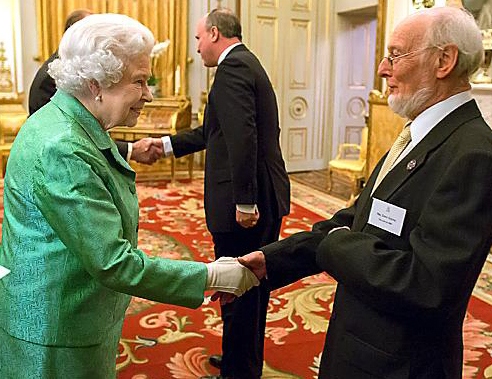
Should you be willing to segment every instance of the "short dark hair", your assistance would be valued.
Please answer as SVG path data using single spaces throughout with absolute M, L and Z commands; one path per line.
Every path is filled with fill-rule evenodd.
M 88 9 L 77 9 L 72 12 L 68 15 L 65 23 L 65 27 L 64 32 L 76 22 L 93 13 Z
M 207 30 L 210 30 L 212 26 L 216 26 L 219 31 L 224 37 L 229 38 L 237 37 L 240 40 L 242 40 L 242 30 L 239 18 L 229 9 L 225 8 L 219 8 L 211 11 L 207 16 L 206 22 L 206 26 Z

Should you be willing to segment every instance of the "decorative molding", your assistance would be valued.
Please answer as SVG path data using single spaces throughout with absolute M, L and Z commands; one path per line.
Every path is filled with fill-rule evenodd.
M 355 119 L 359 119 L 360 117 L 365 115 L 366 111 L 366 103 L 364 99 L 360 97 L 355 97 L 350 99 L 349 100 L 346 108 L 347 114 L 348 116 Z
M 279 50 L 278 45 L 279 23 L 278 19 L 275 17 L 259 16 L 256 19 L 256 38 L 259 39 L 252 44 L 256 47 L 256 52 L 259 57 L 261 57 L 261 61 L 266 70 L 269 74 L 273 87 L 277 89 L 279 85 L 278 78 L 278 54 Z M 273 37 L 270 38 L 265 38 L 266 35 Z
M 299 161 L 307 159 L 307 141 L 308 131 L 306 127 L 290 127 L 288 133 L 288 150 L 287 152 L 288 156 L 288 160 L 293 161 Z
M 278 0 L 260 0 L 257 7 L 264 8 L 278 9 Z
M 311 29 L 312 25 L 309 20 L 303 20 L 293 19 L 291 22 L 291 33 L 290 35 L 293 46 L 297 46 L 297 50 L 290 50 L 291 55 L 289 59 L 290 63 L 289 78 L 289 87 L 292 89 L 306 89 L 309 85 L 308 80 L 311 55 L 311 43 L 312 33 Z
M 294 11 L 305 12 L 310 12 L 312 8 L 311 1 L 309 0 L 303 0 L 305 1 L 299 0 L 295 0 L 292 6 L 292 10 Z
M 308 109 L 308 105 L 306 99 L 302 97 L 296 97 L 291 100 L 289 107 L 289 113 L 292 118 L 298 120 L 304 119 L 306 117 Z

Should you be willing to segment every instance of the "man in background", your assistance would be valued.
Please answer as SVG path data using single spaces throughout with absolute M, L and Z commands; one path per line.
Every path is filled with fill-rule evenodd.
M 460 379 L 463 375 L 463 324 L 469 299 L 488 254 L 492 239 L 492 131 L 483 118 L 471 93 L 470 77 L 479 66 L 483 55 L 481 34 L 472 16 L 462 8 L 436 7 L 410 15 L 397 26 L 389 40 L 388 54 L 379 65 L 378 74 L 387 80 L 390 107 L 398 114 L 410 120 L 387 155 L 379 162 L 355 204 L 336 213 L 331 219 L 315 224 L 312 231 L 299 233 L 238 259 L 262 278 L 266 277 L 273 290 L 304 277 L 324 271 L 338 281 L 318 378 Z
M 29 96 L 29 115 L 31 115 L 51 100 L 49 99 L 56 93 L 56 87 L 54 79 L 48 73 L 48 65 L 59 56 L 57 50 L 44 62 L 37 72 L 30 87 Z M 132 143 L 123 141 L 115 141 L 119 152 L 122 157 L 128 161 L 132 159 L 140 163 L 149 164 L 153 163 L 162 157 L 162 145 L 159 139 L 155 139 L 148 137 Z M 65 31 L 76 22 L 93 13 L 90 9 L 77 9 L 69 14 L 66 19 L 64 31 Z
M 241 26 L 237 17 L 228 9 L 216 9 L 201 19 L 196 28 L 197 49 L 206 67 L 217 67 L 205 110 L 203 127 L 164 138 L 165 155 L 173 154 L 177 157 L 206 149 L 205 176 L 205 207 L 207 226 L 213 237 L 216 258 L 224 256 L 239 256 L 278 239 L 283 215 L 289 214 L 290 198 L 290 186 L 279 144 L 280 134 L 276 96 L 266 72 L 258 60 L 241 42 Z M 223 322 L 222 357 L 211 357 L 210 363 L 220 367 L 222 378 L 247 379 L 259 379 L 262 374 L 264 338 L 269 289 L 263 283 L 235 301 L 221 306 L 221 314 Z
M 58 58 L 58 51 L 55 51 L 42 65 L 37 72 L 30 87 L 29 96 L 29 115 L 31 115 L 49 101 L 56 91 L 56 87 L 54 79 L 48 74 L 48 66 L 54 59 Z M 69 14 L 66 19 L 64 31 L 65 31 L 76 22 L 93 13 L 87 9 L 78 9 Z

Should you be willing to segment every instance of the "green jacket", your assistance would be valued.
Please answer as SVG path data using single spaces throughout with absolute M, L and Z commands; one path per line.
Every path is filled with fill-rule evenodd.
M 138 208 L 134 172 L 118 153 L 115 144 L 93 116 L 76 99 L 59 90 L 50 103 L 26 121 L 15 140 L 8 163 L 4 191 L 4 215 L 0 264 L 10 269 L 11 273 L 0 280 L 0 327 L 12 336 L 39 344 L 59 346 L 87 346 L 100 343 L 110 329 L 123 319 L 131 295 L 166 303 L 196 308 L 203 302 L 207 271 L 203 263 L 151 258 L 137 248 Z

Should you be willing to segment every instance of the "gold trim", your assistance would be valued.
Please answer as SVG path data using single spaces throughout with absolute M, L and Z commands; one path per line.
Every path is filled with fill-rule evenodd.
M 375 60 L 374 87 L 374 88 L 382 92 L 383 84 L 383 79 L 377 75 L 379 65 L 384 56 L 385 46 L 386 25 L 387 15 L 387 0 L 379 0 L 378 4 L 377 17 L 376 43 Z
M 387 105 L 387 97 L 378 90 L 376 89 L 374 89 L 370 91 L 369 96 L 369 104 L 378 104 Z

